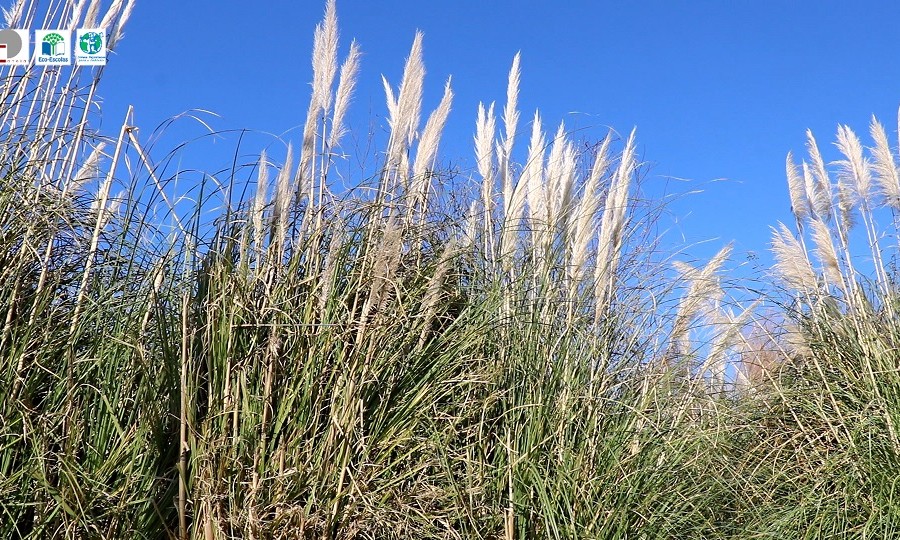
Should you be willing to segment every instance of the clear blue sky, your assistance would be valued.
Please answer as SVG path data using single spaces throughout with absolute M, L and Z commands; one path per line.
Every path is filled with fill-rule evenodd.
M 522 52 L 521 110 L 524 122 L 540 107 L 548 131 L 562 121 L 602 138 L 608 125 L 625 134 L 636 125 L 642 158 L 651 165 L 647 191 L 660 194 L 668 181 L 668 191 L 705 190 L 672 207 L 687 240 L 718 239 L 698 252 L 705 256 L 733 238 L 738 252 L 767 250 L 770 225 L 790 218 L 783 162 L 788 149 L 804 157 L 805 129 L 812 128 L 829 160 L 837 158 L 831 146 L 838 123 L 847 123 L 868 143 L 868 123 L 873 113 L 886 125 L 895 146 L 900 88 L 900 2 L 792 1 L 609 1 L 527 2 L 508 0 L 425 2 L 409 0 L 337 0 L 343 52 L 355 37 L 365 52 L 351 122 L 356 130 L 383 126 L 385 110 L 380 74 L 397 83 L 416 28 L 425 33 L 426 110 L 437 104 L 445 79 L 452 74 L 456 99 L 442 145 L 442 158 L 470 167 L 477 101 L 504 101 L 507 72 L 516 50 Z M 244 2 L 221 0 L 139 0 L 123 40 L 107 70 L 102 88 L 105 121 L 115 126 L 130 102 L 145 136 L 162 120 L 194 107 L 215 111 L 223 117 L 210 120 L 216 129 L 245 128 L 281 133 L 303 124 L 309 93 L 311 35 L 324 10 L 324 0 Z M 245 154 L 258 152 L 259 147 L 244 146 Z M 673 182 L 665 178 L 674 176 L 691 182 Z

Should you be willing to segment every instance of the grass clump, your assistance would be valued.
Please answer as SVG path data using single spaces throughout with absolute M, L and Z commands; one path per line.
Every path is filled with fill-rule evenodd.
M 90 131 L 89 114 L 101 72 L 11 68 L 0 101 L 0 385 L 7 389 L 0 410 L 0 536 L 12 538 L 827 538 L 885 538 L 894 535 L 898 408 L 892 273 L 883 260 L 875 208 L 897 204 L 897 168 L 883 128 L 874 122 L 872 159 L 849 129 L 840 129 L 836 205 L 829 172 L 810 134 L 808 164 L 787 166 L 798 234 L 783 226 L 774 233 L 775 272 L 787 289 L 734 312 L 722 281 L 729 246 L 701 266 L 670 261 L 658 247 L 655 206 L 642 204 L 635 137 L 610 134 L 593 147 L 577 147 L 562 125 L 549 137 L 538 114 L 532 120 L 525 162 L 517 165 L 519 56 L 514 57 L 502 116 L 481 105 L 476 121 L 474 178 L 452 178 L 443 192 L 438 150 L 454 94 L 448 81 L 439 105 L 423 121 L 422 35 L 416 36 L 398 89 L 385 82 L 390 135 L 370 186 L 332 193 L 360 56 L 355 44 L 339 66 L 336 7 L 331 1 L 315 34 L 312 94 L 301 142 L 276 166 L 265 152 L 248 164 L 256 180 L 241 187 L 236 166 L 227 182 L 202 182 L 189 209 L 137 135 L 129 113 L 114 139 Z M 853 210 L 860 215 L 875 265 L 873 282 L 862 281 L 849 248 Z M 48 16 L 77 24 L 99 18 L 97 4 L 66 3 Z M 117 40 L 133 4 L 115 3 L 102 18 Z M 21 2 L 6 16 L 9 26 L 28 26 L 35 6 Z M 778 331 L 760 322 L 761 301 L 779 300 Z M 221 202 L 215 221 L 204 218 Z

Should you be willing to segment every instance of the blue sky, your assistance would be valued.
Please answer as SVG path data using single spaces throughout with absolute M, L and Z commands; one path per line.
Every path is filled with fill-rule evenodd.
M 691 251 L 702 258 L 733 239 L 739 255 L 767 250 L 770 226 L 790 218 L 783 162 L 788 149 L 804 157 L 805 129 L 812 128 L 827 159 L 838 159 L 831 144 L 838 124 L 848 124 L 868 143 L 868 123 L 873 113 L 888 127 L 892 145 L 896 145 L 897 112 L 900 101 L 900 2 L 795 1 L 791 2 L 728 1 L 526 2 L 508 0 L 425 2 L 406 0 L 337 0 L 343 52 L 354 37 L 365 52 L 350 123 L 357 133 L 383 129 L 385 109 L 380 74 L 397 84 L 416 28 L 425 33 L 426 110 L 438 103 L 445 78 L 452 75 L 456 98 L 442 144 L 442 159 L 464 168 L 473 166 L 472 140 L 477 103 L 495 101 L 502 107 L 508 69 L 516 51 L 523 53 L 520 105 L 525 122 L 538 107 L 549 131 L 562 120 L 585 137 L 601 138 L 609 126 L 624 134 L 636 126 L 641 156 L 649 164 L 646 193 L 703 191 L 686 197 L 670 207 L 672 240 L 712 241 Z M 129 103 L 136 105 L 136 121 L 145 136 L 164 119 L 195 107 L 217 112 L 221 117 L 208 119 L 215 129 L 246 128 L 280 134 L 297 142 L 309 97 L 311 35 L 324 10 L 324 1 L 270 1 L 251 4 L 224 0 L 139 0 L 124 37 L 103 78 L 104 122 L 116 126 Z M 210 167 L 227 164 L 234 140 L 230 138 L 209 152 L 223 152 Z M 203 133 L 188 121 L 166 141 L 171 147 L 188 133 Z M 261 149 L 250 142 L 241 148 L 248 157 Z

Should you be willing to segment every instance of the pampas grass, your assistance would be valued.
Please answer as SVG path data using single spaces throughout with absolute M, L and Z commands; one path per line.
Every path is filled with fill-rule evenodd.
M 900 178 L 894 156 L 890 148 L 885 128 L 873 117 L 870 126 L 870 133 L 875 143 L 872 153 L 873 157 L 872 165 L 877 183 L 886 205 L 895 209 L 900 208 Z
M 778 229 L 773 228 L 772 251 L 776 261 L 775 270 L 779 278 L 783 280 L 787 286 L 800 291 L 808 292 L 817 290 L 817 278 L 812 266 L 807 257 L 802 245 L 784 224 L 780 224 Z
M 897 223 L 876 214 L 898 209 L 896 156 L 883 126 L 873 119 L 871 150 L 845 125 L 837 131 L 839 162 L 826 163 L 811 132 L 806 135 L 808 158 L 799 163 L 788 153 L 786 171 L 796 231 L 782 224 L 773 230 L 775 287 L 729 281 L 730 245 L 707 261 L 687 262 L 658 248 L 658 203 L 641 201 L 645 168 L 638 160 L 637 134 L 603 133 L 599 145 L 581 145 L 561 122 L 551 135 L 536 111 L 523 143 L 518 106 L 521 56 L 512 58 L 502 115 L 493 103 L 479 106 L 473 127 L 475 167 L 469 180 L 459 174 L 441 191 L 437 179 L 450 174 L 439 151 L 454 97 L 448 78 L 439 103 L 421 127 L 425 92 L 424 35 L 416 34 L 397 89 L 384 80 L 390 137 L 374 164 L 376 185 L 336 190 L 361 53 L 354 42 L 341 62 L 337 4 L 329 0 L 313 38 L 312 86 L 301 139 L 280 158 L 264 150 L 224 181 L 205 179 L 187 191 L 169 178 L 128 114 L 111 139 L 92 130 L 90 108 L 101 72 L 13 67 L 0 86 L 0 382 L 8 390 L 0 405 L 0 536 L 14 538 L 738 538 L 891 537 L 897 535 L 898 411 L 896 296 L 885 229 Z M 7 23 L 105 23 L 115 44 L 132 12 L 133 2 L 57 2 L 42 15 L 33 3 L 22 0 L 3 12 Z M 866 230 L 875 282 L 866 281 L 845 215 L 858 215 Z
M 804 220 L 809 216 L 810 206 L 810 201 L 807 195 L 807 190 L 798 170 L 792 153 L 788 152 L 786 159 L 786 171 L 792 210 L 799 228 Z

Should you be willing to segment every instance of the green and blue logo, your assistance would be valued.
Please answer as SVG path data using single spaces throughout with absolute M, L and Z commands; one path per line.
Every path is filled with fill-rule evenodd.
M 58 33 L 50 33 L 45 35 L 41 42 L 41 47 L 42 55 L 51 56 L 65 56 L 65 39 Z
M 76 40 L 75 63 L 78 65 L 84 65 L 101 66 L 106 64 L 107 46 L 107 41 L 106 34 L 104 29 L 78 29 L 76 35 Z
M 103 48 L 103 39 L 102 35 L 96 32 L 86 32 L 81 35 L 78 40 L 79 48 L 84 54 L 95 55 L 101 52 Z
M 71 64 L 71 48 L 70 44 L 71 34 L 70 30 L 36 30 L 35 33 L 35 63 L 38 65 L 67 65 Z

